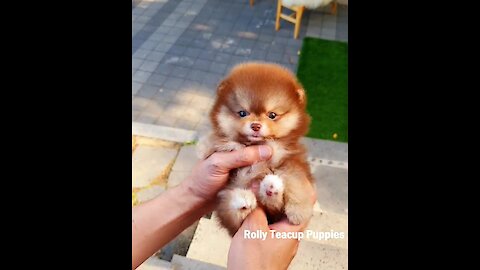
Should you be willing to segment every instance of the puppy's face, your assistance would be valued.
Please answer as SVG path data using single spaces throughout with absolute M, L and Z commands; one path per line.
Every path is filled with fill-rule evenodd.
M 227 77 L 219 86 L 216 101 L 210 116 L 216 132 L 230 139 L 244 143 L 257 143 L 269 139 L 298 138 L 304 135 L 308 128 L 309 118 L 305 111 L 306 100 L 303 88 L 297 81 L 294 75 L 287 70 L 277 65 L 260 63 L 249 63 L 236 66 Z

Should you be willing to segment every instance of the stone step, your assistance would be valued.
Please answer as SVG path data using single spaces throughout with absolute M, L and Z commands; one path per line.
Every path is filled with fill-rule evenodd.
M 181 183 L 191 172 L 193 168 L 198 161 L 196 154 L 196 145 L 184 145 L 180 150 L 168 179 L 167 186 L 169 189 Z
M 347 215 L 324 211 L 322 212 L 314 212 L 314 215 L 305 231 L 305 240 L 337 247 L 344 249 L 348 249 L 348 219 Z M 343 233 L 344 237 L 342 238 L 320 239 L 319 234 L 307 234 L 309 229 L 314 233 L 325 233 L 327 232 L 331 234 L 334 233 Z
M 185 145 L 181 147 L 181 148 L 177 158 L 177 161 L 172 168 L 172 171 L 186 171 L 190 172 L 198 160 L 196 153 L 196 145 Z
M 348 269 L 348 251 L 349 250 L 325 244 L 321 244 L 309 241 L 301 241 L 296 255 L 288 269 L 293 270 L 309 270 L 314 269 L 331 270 L 335 270 Z
M 216 220 L 212 219 L 201 218 L 198 225 L 194 236 L 191 243 L 186 257 L 192 259 L 198 260 L 209 263 L 226 267 L 227 257 L 231 239 L 226 231 L 218 226 Z
M 322 240 L 311 238 L 306 240 L 334 246 L 341 248 L 347 249 L 348 235 L 348 170 L 344 169 L 321 165 L 317 165 L 312 168 L 312 172 L 316 181 L 317 203 L 314 209 L 314 215 L 307 229 L 316 232 L 331 232 L 331 230 L 339 233 L 344 232 L 345 239 L 338 239 Z
M 174 161 L 178 151 L 177 149 L 162 147 L 155 147 L 140 145 L 138 145 L 133 153 L 132 160 L 132 188 L 140 188 L 145 187 L 162 179 L 162 177 L 166 177 L 171 165 Z
M 179 270 L 223 270 L 227 268 L 223 267 L 213 264 L 208 263 L 193 259 L 178 255 L 175 254 L 173 257 L 172 262 L 171 260 L 172 269 Z
M 202 218 L 195 234 L 186 257 L 188 258 L 221 266 L 226 268 L 227 262 L 228 252 L 231 240 L 226 231 L 218 226 L 215 220 Z M 347 269 L 347 249 L 341 247 L 313 241 L 307 241 L 303 240 L 300 244 L 297 254 L 289 269 Z
M 324 159 L 340 161 L 344 162 L 348 162 L 348 143 L 344 143 L 325 140 L 303 137 L 300 141 L 308 148 L 308 155 L 312 157 L 320 158 Z
M 139 270 L 168 270 L 173 269 L 171 263 L 167 261 L 163 260 L 160 259 L 154 256 L 153 256 L 148 259 L 136 269 Z
M 157 254 L 159 258 L 164 260 L 171 261 L 174 255 L 186 256 L 191 242 L 195 233 L 195 231 L 198 225 L 198 221 L 194 222 L 194 223 L 184 230 L 160 250 Z
M 136 135 L 164 140 L 169 141 L 182 143 L 195 141 L 197 138 L 197 132 L 195 131 L 188 130 L 157 125 L 141 123 L 139 122 L 132 122 L 132 135 Z
M 323 211 L 347 215 L 348 213 L 348 170 L 344 169 L 320 165 L 312 167 L 312 171 L 316 184 L 317 198 L 320 207 Z

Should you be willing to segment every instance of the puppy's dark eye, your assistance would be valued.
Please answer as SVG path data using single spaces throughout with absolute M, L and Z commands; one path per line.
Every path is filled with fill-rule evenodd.
M 244 111 L 239 111 L 238 113 L 240 117 L 244 117 L 248 115 L 248 112 Z
M 268 117 L 271 119 L 275 119 L 277 115 L 277 114 L 273 112 L 269 112 Z

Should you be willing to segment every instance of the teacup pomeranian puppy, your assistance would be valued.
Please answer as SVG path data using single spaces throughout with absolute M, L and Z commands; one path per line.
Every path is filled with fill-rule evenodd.
M 297 225 L 310 220 L 314 208 L 311 202 L 309 185 L 315 185 L 306 157 L 306 150 L 299 140 L 308 130 L 310 119 L 306 112 L 306 98 L 304 89 L 291 72 L 279 65 L 259 62 L 250 62 L 236 65 L 218 87 L 216 100 L 210 114 L 210 118 L 213 131 L 198 142 L 197 153 L 203 160 L 215 152 L 237 150 L 250 145 L 268 144 L 274 151 L 270 160 L 231 171 L 227 187 L 218 193 L 217 215 L 222 226 L 226 228 L 231 236 L 235 234 L 248 214 L 258 206 L 265 210 L 270 222 L 278 221 L 285 214 L 290 223 Z M 259 181 L 259 187 L 255 194 L 251 189 L 252 183 Z

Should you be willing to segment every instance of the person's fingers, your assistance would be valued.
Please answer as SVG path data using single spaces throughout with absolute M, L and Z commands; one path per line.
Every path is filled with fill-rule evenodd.
M 213 154 L 209 159 L 211 163 L 215 168 L 228 171 L 228 170 L 245 166 L 250 165 L 258 161 L 268 160 L 272 156 L 272 151 L 270 147 L 265 145 L 258 146 L 253 146 L 230 152 L 218 152 Z
M 259 189 L 260 183 L 257 181 L 253 181 L 255 182 L 251 183 L 250 188 L 254 194 L 257 194 Z

